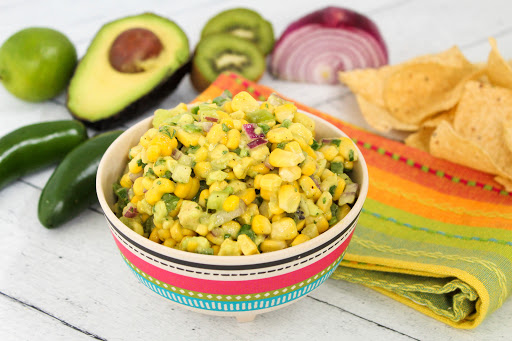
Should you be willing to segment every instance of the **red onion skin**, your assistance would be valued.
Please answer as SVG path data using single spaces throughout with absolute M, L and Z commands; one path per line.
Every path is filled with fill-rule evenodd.
M 212 122 L 217 122 L 218 120 L 217 118 L 211 117 L 205 117 L 205 120 Z
M 377 40 L 384 50 L 386 63 L 387 64 L 389 60 L 387 47 L 376 25 L 367 17 L 357 12 L 344 8 L 330 6 L 311 13 L 299 19 L 288 26 L 274 46 L 275 50 L 286 37 L 290 33 L 306 25 L 313 24 L 318 24 L 330 28 L 339 28 L 348 29 L 352 27 L 355 27 L 367 32 Z

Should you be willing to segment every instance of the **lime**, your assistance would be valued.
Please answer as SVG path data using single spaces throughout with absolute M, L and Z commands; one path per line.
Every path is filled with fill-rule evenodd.
M 8 38 L 0 48 L 0 79 L 8 91 L 21 99 L 34 102 L 46 100 L 55 97 L 66 87 L 77 63 L 77 54 L 73 45 L 65 35 L 53 29 L 33 27 L 21 30 Z

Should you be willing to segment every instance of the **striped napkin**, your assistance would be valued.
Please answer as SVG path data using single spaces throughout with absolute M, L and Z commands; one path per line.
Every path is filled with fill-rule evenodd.
M 331 278 L 363 284 L 441 321 L 458 328 L 473 328 L 480 324 L 489 314 L 501 306 L 512 289 L 512 195 L 493 180 L 493 176 L 435 158 L 424 152 L 371 133 L 289 99 L 299 108 L 323 118 L 337 126 L 355 140 L 367 161 L 370 179 L 370 188 L 358 225 L 344 259 Z M 211 86 L 198 96 L 195 101 L 204 101 L 219 96 L 226 88 L 234 94 L 246 90 L 259 100 L 263 100 L 275 90 L 251 82 L 232 73 L 224 73 Z

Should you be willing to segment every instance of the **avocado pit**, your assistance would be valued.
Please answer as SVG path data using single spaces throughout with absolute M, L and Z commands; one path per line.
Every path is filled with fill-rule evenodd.
M 109 61 L 112 67 L 116 70 L 123 73 L 137 73 L 145 71 L 144 61 L 158 57 L 162 50 L 163 46 L 159 38 L 152 31 L 142 28 L 132 28 L 121 33 L 113 42 L 109 52 Z

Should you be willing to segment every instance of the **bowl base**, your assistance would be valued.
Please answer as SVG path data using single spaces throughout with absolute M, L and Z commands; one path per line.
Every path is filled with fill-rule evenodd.
M 248 322 L 252 322 L 255 318 L 258 315 L 256 314 L 238 314 L 240 315 L 236 315 L 236 318 L 237 322 L 242 323 Z

